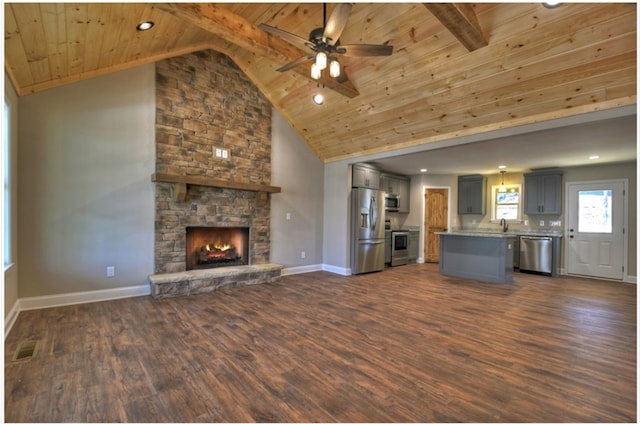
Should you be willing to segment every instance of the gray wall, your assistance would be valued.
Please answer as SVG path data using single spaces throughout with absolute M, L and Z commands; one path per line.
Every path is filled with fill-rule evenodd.
M 295 132 L 278 112 L 274 109 L 272 113 L 272 151 L 271 161 L 272 175 L 271 184 L 283 188 L 281 193 L 271 194 L 271 262 L 282 264 L 289 268 L 302 267 L 322 264 L 324 165 L 308 146 Z M 305 258 L 301 257 L 301 252 L 305 252 Z
M 18 145 L 18 97 L 9 80 L 5 72 L 5 100 L 9 106 L 11 119 L 10 123 L 9 146 L 9 165 L 11 176 L 10 199 L 5 199 L 5 201 L 9 201 L 11 210 L 11 224 L 10 229 L 11 235 L 11 249 L 10 256 L 12 264 L 4 270 L 4 303 L 5 317 L 10 313 L 18 298 L 18 280 L 19 276 L 18 271 L 18 241 L 17 237 L 18 231 Z
M 154 224 L 153 191 L 150 175 L 154 172 L 155 152 L 154 124 L 155 120 L 154 65 L 137 68 L 22 97 L 20 101 L 19 144 L 19 243 L 20 271 L 18 293 L 20 298 L 132 286 L 145 284 L 153 266 L 153 230 Z M 106 278 L 106 266 L 115 266 L 116 278 Z
M 350 274 L 350 254 L 349 250 L 350 240 L 350 225 L 349 220 L 351 179 L 349 161 L 341 161 L 324 164 L 324 179 L 325 185 L 324 200 L 323 263 L 326 269 L 341 274 Z

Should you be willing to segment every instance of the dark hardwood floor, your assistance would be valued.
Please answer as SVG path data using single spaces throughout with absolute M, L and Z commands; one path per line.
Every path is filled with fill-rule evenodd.
M 567 277 L 554 278 L 516 273 L 514 284 L 501 285 L 439 276 L 436 264 L 412 264 L 372 274 L 345 277 L 323 272 L 284 277 L 276 283 L 227 289 L 215 293 L 155 301 L 147 297 L 22 312 L 5 342 L 5 420 L 11 422 L 182 422 L 205 421 L 250 422 L 439 422 L 636 422 L 636 285 Z M 37 354 L 29 360 L 11 360 L 20 343 L 30 340 L 39 341 Z

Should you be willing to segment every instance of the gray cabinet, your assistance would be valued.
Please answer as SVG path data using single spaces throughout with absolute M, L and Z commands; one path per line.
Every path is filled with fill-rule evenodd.
M 376 189 L 380 189 L 380 171 L 370 165 L 364 164 L 354 164 L 352 171 L 352 187 L 362 187 Z
M 410 178 L 404 176 L 389 174 L 381 174 L 381 189 L 388 193 L 396 194 L 399 199 L 399 207 L 398 212 L 405 213 L 409 213 L 410 209 Z
M 408 246 L 408 250 L 409 260 L 416 260 L 419 256 L 419 246 L 420 242 L 419 237 L 419 230 L 409 230 Z
M 562 172 L 557 170 L 550 171 L 541 171 L 524 174 L 524 212 L 528 215 L 539 215 L 543 214 L 560 215 L 562 212 L 561 198 L 562 188 Z
M 458 176 L 458 214 L 475 214 L 484 215 L 486 212 L 486 183 L 487 179 L 481 175 Z

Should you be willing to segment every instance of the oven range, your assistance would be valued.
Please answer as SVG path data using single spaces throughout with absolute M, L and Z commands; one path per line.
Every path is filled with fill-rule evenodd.
M 391 230 L 391 266 L 395 266 L 404 265 L 408 264 L 409 260 L 408 248 L 409 232 L 405 231 Z

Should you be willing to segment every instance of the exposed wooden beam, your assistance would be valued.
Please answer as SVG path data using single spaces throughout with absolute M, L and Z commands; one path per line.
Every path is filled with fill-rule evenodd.
M 472 5 L 468 3 L 424 3 L 424 5 L 455 37 L 470 51 L 489 45 L 483 34 L 476 15 Z
M 265 32 L 246 19 L 233 13 L 224 7 L 211 3 L 157 3 L 156 7 L 188 22 L 257 55 L 265 56 L 279 63 L 286 63 L 308 54 L 279 38 Z M 318 81 L 326 87 L 350 98 L 356 97 L 360 94 L 348 78 L 338 81 L 332 78 L 325 78 Z M 312 79 L 308 66 L 300 65 L 292 69 L 315 84 L 319 82 Z

